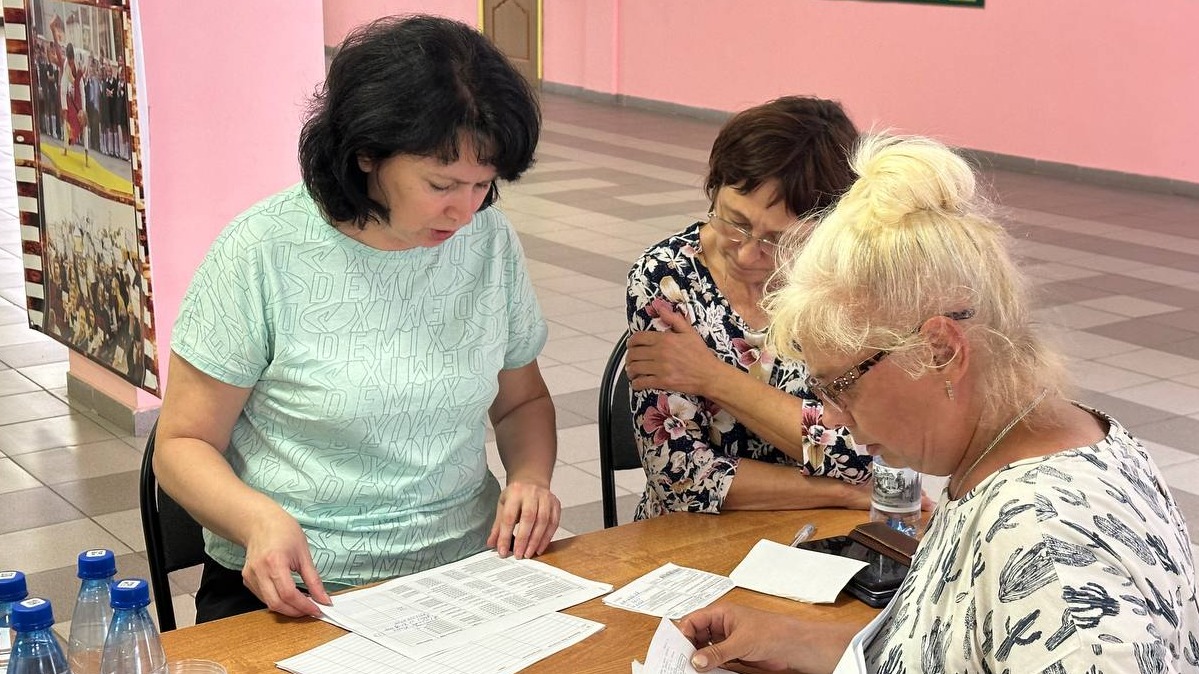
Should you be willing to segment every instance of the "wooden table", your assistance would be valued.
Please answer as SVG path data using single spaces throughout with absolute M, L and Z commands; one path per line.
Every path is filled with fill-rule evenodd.
M 667 562 L 728 575 L 760 538 L 787 543 L 805 521 L 817 524 L 816 538 L 842 534 L 866 519 L 864 511 L 822 510 L 816 511 L 735 512 L 714 516 L 682 512 L 556 541 L 537 559 L 588 579 L 605 582 L 619 588 Z M 231 674 L 265 674 L 279 671 L 273 663 L 329 641 L 345 633 L 339 628 L 314 619 L 291 619 L 264 610 L 162 634 L 168 659 L 201 658 L 221 661 Z M 523 671 L 533 674 L 627 672 L 632 659 L 643 660 L 659 618 L 608 607 L 598 597 L 565 612 L 605 624 L 605 630 Z M 835 605 L 804 604 L 736 588 L 719 601 L 729 601 L 814 619 L 868 621 L 877 611 L 842 593 Z

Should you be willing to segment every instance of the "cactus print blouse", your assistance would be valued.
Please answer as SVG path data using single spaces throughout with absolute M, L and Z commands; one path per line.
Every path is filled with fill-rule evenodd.
M 1111 418 L 1110 430 L 1100 443 L 1009 464 L 955 502 L 944 495 L 884 625 L 866 651 L 867 669 L 878 674 L 1019 673 L 1140 674 L 1199 671 L 1199 622 L 1194 561 L 1186 525 L 1162 475 L 1142 446 Z
M 648 484 L 636 512 L 636 519 L 647 519 L 670 511 L 719 512 L 742 458 L 792 465 L 807 475 L 827 476 L 858 484 L 870 478 L 871 456 L 857 451 L 844 428 L 826 429 L 821 422 L 822 406 L 805 385 L 807 372 L 802 363 L 777 359 L 763 348 L 764 334 L 752 331 L 721 294 L 708 268 L 699 260 L 701 249 L 699 233 L 702 223 L 698 223 L 647 250 L 628 273 L 627 304 L 630 330 L 667 330 L 652 302 L 663 299 L 688 318 L 715 355 L 765 382 L 803 400 L 804 412 L 796 421 L 805 431 L 804 460 L 799 462 L 751 432 L 713 401 L 692 395 L 660 390 L 632 391 L 631 401 L 637 440 Z

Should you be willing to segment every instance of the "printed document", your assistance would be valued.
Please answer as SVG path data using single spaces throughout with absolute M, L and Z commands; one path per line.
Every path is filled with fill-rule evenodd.
M 772 541 L 763 539 L 758 542 L 729 576 L 737 586 L 759 592 L 810 603 L 830 603 L 835 601 L 838 594 L 858 570 L 867 566 L 867 562 L 792 547 Z
M 380 585 L 334 596 L 332 606 L 322 608 L 326 620 L 416 660 L 453 647 L 477 641 L 485 636 L 511 629 L 540 616 L 573 606 L 612 591 L 610 585 L 587 580 L 538 561 L 527 559 L 502 558 L 493 549 L 453 563 L 393 580 Z
M 725 576 L 668 563 L 663 566 L 635 580 L 604 598 L 603 602 L 609 606 L 659 617 L 678 618 L 709 604 L 735 587 L 734 582 Z
M 540 660 L 579 642 L 602 629 L 603 624 L 561 613 L 551 613 L 509 630 L 484 637 L 473 643 L 458 646 L 418 659 L 410 659 L 359 635 L 351 633 L 316 648 L 276 663 L 279 668 L 298 674 L 514 674 Z

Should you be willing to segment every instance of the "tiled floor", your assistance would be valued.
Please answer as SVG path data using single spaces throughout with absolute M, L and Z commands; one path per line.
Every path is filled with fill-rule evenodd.
M 553 485 L 564 506 L 561 536 L 600 528 L 596 417 L 597 386 L 608 352 L 624 328 L 622 283 L 630 263 L 646 246 L 685 226 L 706 210 L 699 186 L 715 124 L 588 103 L 555 95 L 544 96 L 546 128 L 536 168 L 518 185 L 504 188 L 501 205 L 520 231 L 551 334 L 540 364 L 558 405 L 560 458 Z M 997 171 L 985 174 L 1007 211 L 1025 265 L 1038 282 L 1043 304 L 1037 315 L 1072 358 L 1082 399 L 1114 414 L 1140 436 L 1163 468 L 1191 523 L 1199 522 L 1199 233 L 1199 202 Z M 24 327 L 22 274 L 10 163 L 6 156 L 0 163 L 0 509 L 0 567 L 25 569 L 35 592 L 47 594 L 61 607 L 71 605 L 73 557 L 84 547 L 107 546 L 116 550 L 122 575 L 146 573 L 134 486 L 143 438 L 129 437 L 65 400 L 65 349 Z M 634 472 L 619 475 L 624 520 L 628 518 L 643 480 Z M 184 613 L 198 577 L 193 572 L 175 579 Z M 491 464 L 500 470 L 491 447 Z

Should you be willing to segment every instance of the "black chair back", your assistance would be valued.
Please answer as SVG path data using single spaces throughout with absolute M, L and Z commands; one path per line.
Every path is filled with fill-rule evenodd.
M 618 525 L 616 508 L 615 471 L 642 468 L 639 450 L 635 441 L 634 422 L 630 405 L 630 384 L 624 368 L 624 362 L 629 334 L 627 330 L 614 347 L 603 374 L 599 396 L 598 419 L 601 483 L 604 528 Z
M 140 476 L 140 504 L 143 532 L 146 543 L 154 601 L 161 631 L 175 630 L 176 622 L 168 573 L 198 565 L 204 562 L 204 545 L 201 526 L 176 502 L 160 488 L 153 471 L 153 460 L 157 423 L 150 432 L 145 448 Z

